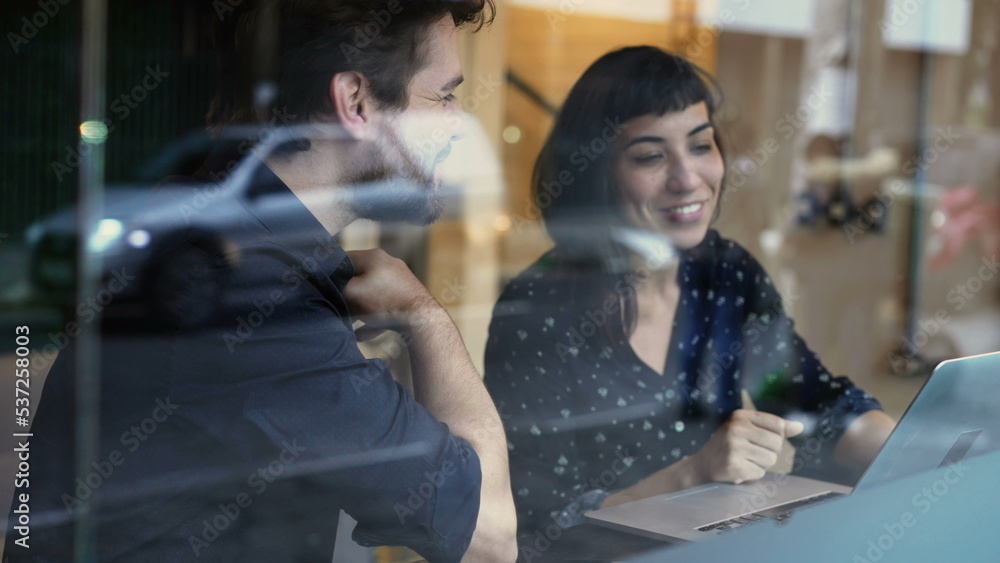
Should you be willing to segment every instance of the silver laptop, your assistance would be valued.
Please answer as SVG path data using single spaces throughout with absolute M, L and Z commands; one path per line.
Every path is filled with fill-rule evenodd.
M 946 465 L 959 463 L 963 459 L 1000 449 L 1000 352 L 942 362 L 933 372 L 854 489 L 865 489 L 888 481 Z M 851 493 L 850 487 L 794 476 L 768 473 L 762 480 L 741 485 L 712 483 L 594 511 L 585 515 L 585 519 L 594 524 L 671 542 L 698 541 L 758 521 L 782 522 L 795 510 Z

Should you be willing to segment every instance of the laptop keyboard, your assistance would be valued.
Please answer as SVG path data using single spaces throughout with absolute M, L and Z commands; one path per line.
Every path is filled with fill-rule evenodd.
M 793 511 L 803 507 L 817 504 L 843 495 L 835 491 L 826 493 L 768 509 L 758 512 L 744 515 L 697 528 L 697 531 L 722 533 L 757 521 L 769 519 L 780 525 L 788 519 Z

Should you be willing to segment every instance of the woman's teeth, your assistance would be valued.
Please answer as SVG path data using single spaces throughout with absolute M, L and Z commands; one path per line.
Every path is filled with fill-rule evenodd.
M 704 203 L 694 203 L 688 205 L 676 207 L 668 208 L 666 210 L 667 212 L 677 214 L 688 214 L 693 213 L 701 209 Z

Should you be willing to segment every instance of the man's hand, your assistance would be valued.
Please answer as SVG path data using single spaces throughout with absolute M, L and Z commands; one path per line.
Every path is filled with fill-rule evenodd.
M 768 468 L 774 465 L 781 450 L 784 439 L 800 434 L 804 428 L 801 422 L 790 421 L 769 413 L 740 409 L 735 411 L 722 427 L 716 431 L 702 449 L 692 457 L 696 459 L 695 466 L 703 481 L 731 482 L 737 484 L 762 478 Z
M 403 261 L 389 255 L 381 249 L 361 251 L 352 251 L 347 253 L 355 267 L 356 275 L 349 281 L 344 290 L 344 295 L 353 316 L 360 319 L 373 329 L 395 329 L 402 325 L 410 324 L 413 314 L 422 309 L 440 307 Z
M 513 561 L 516 557 L 516 519 L 510 486 L 506 442 L 500 418 L 465 348 L 458 330 L 448 315 L 410 271 L 404 263 L 380 250 L 348 252 L 357 273 L 344 289 L 344 295 L 353 316 L 360 317 L 371 329 L 390 328 L 408 333 L 414 397 L 438 420 L 446 424 L 454 435 L 463 438 L 477 451 L 482 473 L 480 508 L 476 529 L 463 561 Z

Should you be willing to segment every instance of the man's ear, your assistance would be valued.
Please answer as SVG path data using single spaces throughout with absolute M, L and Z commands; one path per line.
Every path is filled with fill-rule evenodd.
M 329 93 L 337 119 L 342 127 L 356 139 L 362 139 L 368 136 L 372 123 L 374 105 L 368 82 L 362 74 L 352 71 L 347 71 L 335 74 L 331 80 Z

